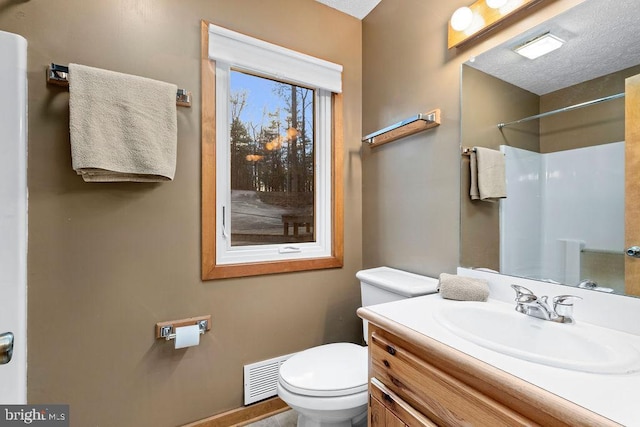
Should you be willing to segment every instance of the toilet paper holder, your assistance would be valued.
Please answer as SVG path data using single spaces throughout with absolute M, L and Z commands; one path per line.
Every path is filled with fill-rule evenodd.
M 204 316 L 201 316 L 185 319 L 155 323 L 155 335 L 156 339 L 164 339 L 168 341 L 175 339 L 176 333 L 176 328 L 181 327 L 194 325 L 198 325 L 201 335 L 211 329 L 211 315 Z

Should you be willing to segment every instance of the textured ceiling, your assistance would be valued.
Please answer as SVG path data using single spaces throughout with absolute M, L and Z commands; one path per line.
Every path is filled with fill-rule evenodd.
M 499 46 L 478 56 L 467 64 L 486 73 L 535 93 L 541 95 L 640 64 L 640 0 L 588 0 L 569 10 Z M 534 60 L 529 60 L 513 52 L 513 48 L 549 31 L 567 42 L 560 49 Z
M 315 0 L 319 2 L 353 16 L 359 19 L 363 19 L 371 10 L 373 10 L 381 0 Z

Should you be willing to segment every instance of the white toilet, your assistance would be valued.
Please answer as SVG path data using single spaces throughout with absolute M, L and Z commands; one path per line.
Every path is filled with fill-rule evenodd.
M 334 343 L 308 349 L 294 355 L 282 364 L 279 371 L 278 388 L 278 396 L 298 413 L 298 427 L 340 427 L 365 426 L 367 422 L 368 376 L 367 347 L 349 343 Z M 356 275 L 361 284 L 361 297 L 363 306 L 378 304 L 424 295 L 436 292 L 438 280 L 386 267 L 381 267 L 360 271 Z M 363 322 L 364 340 L 367 341 L 367 323 Z

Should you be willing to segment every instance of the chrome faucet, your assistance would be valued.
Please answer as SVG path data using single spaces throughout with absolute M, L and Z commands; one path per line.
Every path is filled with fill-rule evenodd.
M 613 288 L 603 287 L 599 286 L 597 282 L 588 279 L 580 282 L 577 286 L 578 288 L 587 289 L 603 292 L 608 293 L 613 293 L 614 289 Z
M 552 301 L 553 306 L 549 305 L 547 296 L 538 297 L 530 290 L 522 286 L 512 284 L 511 287 L 516 291 L 516 305 L 515 310 L 526 315 L 549 321 L 561 323 L 574 323 L 573 314 L 573 300 L 583 298 L 571 295 L 561 295 L 554 297 Z

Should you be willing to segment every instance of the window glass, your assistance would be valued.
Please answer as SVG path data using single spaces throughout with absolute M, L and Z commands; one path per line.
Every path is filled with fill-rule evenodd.
M 230 127 L 230 198 L 231 246 L 257 245 L 308 242 L 315 241 L 314 226 L 315 211 L 314 206 L 315 169 L 314 90 L 253 75 L 232 69 L 230 75 Z

